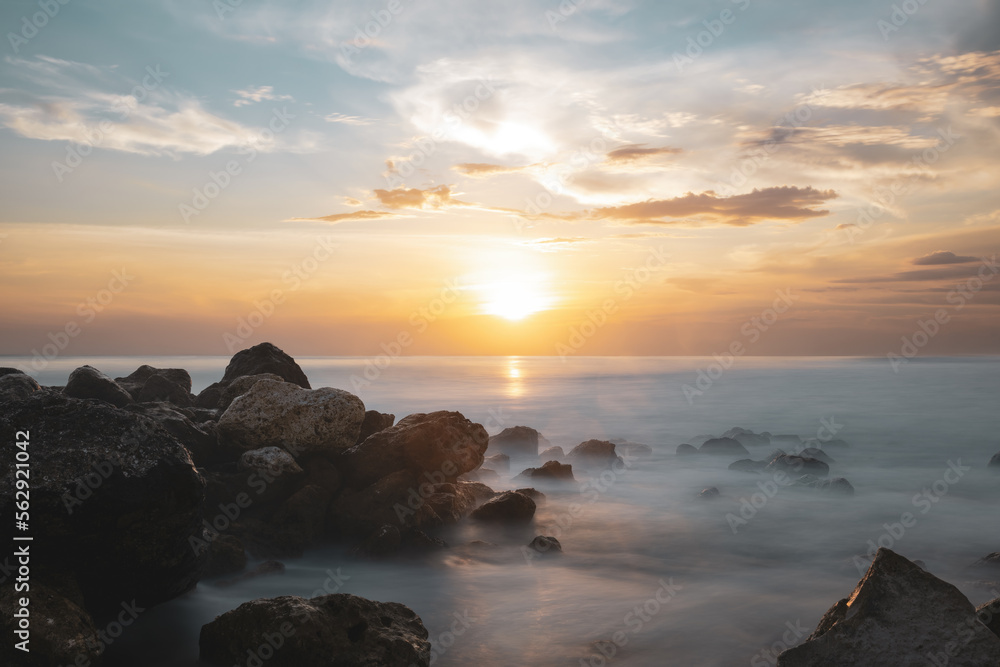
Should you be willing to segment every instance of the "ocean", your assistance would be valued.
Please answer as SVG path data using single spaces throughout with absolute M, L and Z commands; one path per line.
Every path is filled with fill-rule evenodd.
M 563 489 L 538 487 L 548 495 L 530 527 L 505 528 L 464 523 L 440 534 L 453 548 L 425 560 L 375 561 L 355 558 L 342 548 L 325 548 L 285 562 L 287 572 L 223 588 L 205 580 L 186 596 L 147 610 L 108 648 L 108 665 L 197 665 L 197 637 L 202 624 L 252 598 L 335 592 L 406 604 L 419 614 L 428 630 L 438 666 L 774 665 L 774 652 L 804 640 L 829 606 L 850 593 L 864 572 L 864 555 L 879 544 L 924 563 L 930 572 L 958 586 L 976 605 L 996 597 L 966 566 L 1000 547 L 1000 478 L 985 467 L 1000 447 L 1000 421 L 996 387 L 1000 357 L 914 359 L 894 369 L 885 358 L 736 358 L 727 370 L 712 358 L 407 357 L 403 358 L 297 358 L 313 387 L 330 386 L 353 390 L 369 408 L 397 415 L 455 409 L 495 433 L 511 425 L 529 425 L 566 450 L 587 439 L 623 438 L 652 446 L 653 456 L 632 461 L 619 472 L 591 478 L 576 470 L 579 483 Z M 734 427 L 821 440 L 842 439 L 851 447 L 831 449 L 831 477 L 846 477 L 854 487 L 855 497 L 834 496 L 777 483 L 770 474 L 758 476 L 727 470 L 732 458 L 674 457 L 679 443 L 695 443 Z M 87 362 L 115 378 L 143 364 L 189 369 L 196 392 L 220 378 L 228 357 L 91 357 L 56 359 L 35 376 L 41 384 L 62 385 L 72 369 Z M 537 534 L 557 536 L 564 552 L 534 559 L 521 548 Z M 794 449 L 787 441 L 750 447 L 753 458 L 764 459 L 774 448 Z M 697 497 L 708 486 L 720 490 L 714 500 Z M 474 539 L 495 543 L 490 549 L 467 546 Z M 7 357 L 0 365 L 27 365 L 28 360 Z M 505 476 L 497 489 L 522 487 Z

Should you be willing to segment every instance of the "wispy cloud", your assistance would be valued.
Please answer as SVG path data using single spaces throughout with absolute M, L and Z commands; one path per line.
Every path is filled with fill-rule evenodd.
M 281 94 L 275 94 L 272 86 L 260 86 L 255 88 L 249 88 L 242 90 L 232 90 L 241 98 L 234 101 L 234 106 L 240 107 L 264 101 L 293 101 L 294 99 L 291 95 Z
M 936 251 L 924 256 L 913 259 L 912 262 L 915 265 L 942 265 L 967 263 L 979 261 L 979 258 L 971 256 L 961 256 L 949 251 Z
M 362 117 L 346 115 L 337 112 L 328 114 L 324 118 L 325 121 L 333 123 L 337 123 L 349 125 L 360 126 L 369 125 L 375 122 L 376 120 Z

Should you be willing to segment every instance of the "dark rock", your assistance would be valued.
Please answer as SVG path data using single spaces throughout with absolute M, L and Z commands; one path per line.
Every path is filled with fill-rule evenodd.
M 529 468 L 521 472 L 514 480 L 539 481 L 547 481 L 570 482 L 575 481 L 571 464 L 563 464 L 556 461 L 548 461 L 538 468 Z
M 514 491 L 530 497 L 537 505 L 541 505 L 546 502 L 546 498 L 545 494 L 533 488 L 519 488 Z
M 395 414 L 380 413 L 374 410 L 367 410 L 365 414 L 360 433 L 355 444 L 359 444 L 375 433 L 385 430 L 393 426 L 395 422 Z
M 749 451 L 738 441 L 734 439 L 726 437 L 720 438 L 711 438 L 701 445 L 698 451 L 704 454 L 745 457 L 749 457 Z
M 538 535 L 529 543 L 528 548 L 543 554 L 553 554 L 562 552 L 562 547 L 560 542 L 555 537 Z
M 700 492 L 698 497 L 702 499 L 711 499 L 720 497 L 720 492 L 718 488 L 714 487 L 710 487 L 704 489 Z
M 798 454 L 803 457 L 815 459 L 823 462 L 827 464 L 832 464 L 836 461 L 821 449 L 815 448 L 805 448 Z
M 20 374 L 25 375 L 24 371 L 16 368 L 10 367 L 0 367 L 0 377 L 2 377 L 13 374 Z
M 676 449 L 675 456 L 689 456 L 698 454 L 699 450 L 691 444 L 684 443 L 679 445 Z
M 466 419 L 461 413 L 440 411 L 435 413 L 409 415 L 393 426 L 372 435 L 362 443 L 351 448 L 345 454 L 345 460 L 351 472 L 349 482 L 357 486 L 370 484 L 394 472 L 405 469 L 417 474 L 428 473 L 439 481 L 456 481 L 459 475 L 475 469 L 482 465 L 489 436 L 483 427 Z
M 430 645 L 427 632 L 420 619 L 412 610 L 400 604 L 375 602 L 348 594 L 334 594 L 307 599 L 289 596 L 249 601 L 202 627 L 200 639 L 200 657 L 209 663 L 222 666 L 244 663 L 248 654 L 255 654 L 267 637 L 283 636 L 283 644 L 266 663 L 268 667 L 427 667 L 430 663 Z
M 931 663 L 930 656 L 950 667 L 979 667 L 995 664 L 1000 653 L 1000 638 L 990 632 L 975 619 L 973 606 L 957 588 L 926 572 L 911 562 L 888 549 L 880 548 L 867 572 L 849 597 L 841 600 L 828 610 L 806 642 L 779 654 L 777 667 L 817 667 L 835 664 L 839 667 L 869 667 L 873 665 L 922 665 Z
M 220 416 L 230 406 L 235 399 L 249 392 L 258 381 L 265 380 L 269 380 L 279 382 L 284 382 L 284 378 L 272 373 L 262 373 L 264 374 L 251 375 L 238 377 L 229 384 L 221 387 L 221 392 L 216 407 L 220 412 Z
M 507 473 L 510 469 L 510 457 L 505 454 L 498 454 L 484 458 L 484 465 L 499 472 Z
M 493 469 L 482 467 L 476 470 L 470 471 L 459 476 L 459 481 L 472 481 L 486 483 L 499 484 L 501 480 L 499 474 Z
M 135 398 L 139 403 L 165 401 L 180 407 L 189 407 L 194 405 L 195 397 L 181 385 L 160 374 L 153 374 L 145 383 Z M 190 377 L 187 384 L 190 385 Z
M 540 450 L 552 444 L 533 428 L 524 426 L 515 426 L 504 429 L 501 433 L 489 438 L 489 452 L 494 453 L 503 453 L 514 456 L 537 456 Z
M 572 449 L 566 457 L 569 462 L 585 468 L 608 468 L 615 464 L 623 464 L 622 460 L 617 454 L 615 446 L 612 442 L 593 439 L 581 443 Z
M 770 439 L 769 435 L 757 434 L 750 430 L 738 427 L 734 427 L 722 434 L 721 438 L 730 438 L 735 440 L 746 447 L 755 446 L 766 446 L 770 444 Z
M 217 382 L 210 385 L 200 392 L 197 396 L 194 403 L 195 407 L 214 410 L 219 408 L 226 385 Z
M 378 558 L 385 557 L 397 554 L 400 550 L 402 546 L 402 537 L 400 531 L 396 526 L 389 524 L 384 524 L 373 532 L 358 548 L 358 552 L 364 555 Z
M 976 608 L 976 615 L 979 621 L 991 630 L 996 635 L 1000 636 L 1000 596 Z
M 248 473 L 255 473 L 260 483 L 254 487 L 254 496 L 264 503 L 285 498 L 302 482 L 306 475 L 304 471 L 290 454 L 278 447 L 267 447 L 248 451 L 241 455 L 237 470 Z
M 298 490 L 283 503 L 269 520 L 272 530 L 273 539 L 269 553 L 276 555 L 299 556 L 307 549 L 318 545 L 324 535 L 327 510 L 333 494 L 317 486 L 307 485 Z
M 200 426 L 193 423 L 186 412 L 168 403 L 146 403 L 129 405 L 126 409 L 136 414 L 141 414 L 154 420 L 169 433 L 185 446 L 195 464 L 199 466 L 211 465 L 226 460 L 227 454 L 218 445 L 213 425 Z
M 975 569 L 984 571 L 995 570 L 1000 571 L 1000 552 L 994 552 L 976 561 L 971 567 Z
M 302 370 L 293 358 L 271 343 L 265 342 L 239 352 L 233 356 L 224 373 L 221 383 L 227 385 L 231 383 L 239 377 L 272 373 L 280 377 L 287 382 L 295 384 L 305 389 L 312 389 Z
M 229 446 L 247 450 L 271 446 L 280 446 L 299 460 L 318 455 L 336 455 L 354 446 L 364 418 L 364 405 L 359 398 L 343 390 L 325 387 L 313 390 L 303 389 L 289 382 L 269 380 L 259 380 L 245 393 L 236 398 L 218 420 L 219 440 Z
M 69 377 L 64 392 L 67 396 L 82 399 L 97 399 L 118 407 L 123 407 L 133 402 L 132 397 L 110 377 L 89 365 L 85 365 L 74 370 Z
M 500 522 L 527 522 L 533 518 L 536 508 L 535 502 L 529 496 L 513 491 L 505 491 L 485 503 L 472 512 L 471 517 L 481 521 Z
M 29 375 L 19 372 L 15 372 L 0 376 L 0 403 L 5 403 L 23 400 L 41 389 L 40 385 Z
M 767 463 L 763 461 L 756 461 L 749 459 L 741 459 L 729 465 L 727 469 L 736 471 L 759 474 L 766 468 Z
M 233 535 L 221 534 L 210 542 L 208 562 L 204 575 L 211 577 L 239 573 L 245 569 L 247 562 L 245 550 L 241 541 Z
M 988 467 L 996 469 L 1000 472 L 1000 452 L 999 452 L 993 456 L 988 463 Z
M 139 395 L 145 385 L 152 377 L 156 376 L 166 380 L 172 384 L 179 386 L 185 394 L 190 394 L 192 387 L 192 380 L 188 371 L 181 369 L 160 369 L 147 365 L 142 365 L 138 369 L 128 376 L 123 378 L 116 378 L 115 381 L 129 392 L 135 399 L 139 400 Z M 164 399 L 151 399 L 155 401 Z
M 771 460 L 767 465 L 766 470 L 775 472 L 779 471 L 791 474 L 811 474 L 820 477 L 826 477 L 829 473 L 829 466 L 825 463 L 819 460 L 800 456 L 790 455 L 778 455 Z
M 15 433 L 30 424 L 32 534 L 36 544 L 44 545 L 32 558 L 32 568 L 76 573 L 88 610 L 97 614 L 131 600 L 144 607 L 168 600 L 190 590 L 198 579 L 205 556 L 192 547 L 191 540 L 202 538 L 201 513 L 205 483 L 196 471 L 186 449 L 153 420 L 95 401 L 81 400 L 39 391 L 33 397 L 8 405 L 0 414 L 0 442 L 12 443 L 0 450 L 0 516 L 12 516 L 14 492 Z
M 33 570 L 30 591 L 16 592 L 13 585 L 7 585 L 0 588 L 0 626 L 4 639 L 0 646 L 0 663 L 13 667 L 24 667 L 89 664 L 98 662 L 105 648 L 92 619 L 85 610 L 53 588 L 37 580 L 37 576 Z M 30 625 L 30 653 L 26 653 L 15 648 L 15 643 L 21 641 L 14 633 L 19 624 L 13 613 L 21 609 L 18 598 L 29 597 Z

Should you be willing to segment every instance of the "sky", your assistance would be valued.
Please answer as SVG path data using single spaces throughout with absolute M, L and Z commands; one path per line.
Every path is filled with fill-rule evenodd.
M 0 7 L 0 310 L 0 354 L 228 354 L 268 339 L 294 355 L 722 355 L 935 355 L 1000 353 L 1000 84 L 1000 0 L 845 2 L 571 0 L 306 2 L 255 0 L 6 0 Z

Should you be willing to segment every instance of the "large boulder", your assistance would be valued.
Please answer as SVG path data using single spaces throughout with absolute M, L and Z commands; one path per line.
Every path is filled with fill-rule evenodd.
M 236 398 L 219 419 L 218 428 L 220 439 L 230 446 L 245 450 L 274 446 L 282 447 L 298 459 L 318 454 L 337 454 L 353 446 L 357 439 L 365 413 L 364 405 L 358 397 L 346 391 L 332 388 L 304 389 L 289 382 L 269 380 L 262 380 L 255 383 L 248 392 Z
M 440 411 L 428 414 L 420 413 L 407 416 L 394 426 L 375 433 L 364 441 L 347 451 L 345 457 L 351 472 L 349 481 L 356 486 L 368 485 L 398 470 L 408 470 L 417 474 L 428 473 L 439 482 L 453 482 L 461 475 L 482 466 L 489 436 L 482 426 L 467 419 L 459 412 Z
M 251 654 L 270 667 L 416 667 L 430 665 L 430 645 L 427 631 L 420 619 L 412 610 L 402 604 L 377 602 L 347 594 L 333 594 L 306 599 L 292 596 L 252 600 L 220 616 L 202 628 L 199 642 L 201 658 L 209 663 L 222 666 L 245 664 Z
M 506 491 L 489 500 L 471 513 L 472 518 L 482 521 L 499 522 L 527 522 L 533 518 L 536 508 L 536 503 L 528 496 L 516 491 Z
M 4 403 L 22 400 L 37 391 L 41 389 L 40 385 L 30 376 L 12 368 L 13 372 L 0 375 L 0 403 Z
M 616 464 L 621 464 L 622 460 L 617 454 L 615 445 L 611 442 L 592 439 L 581 443 L 571 450 L 566 457 L 569 462 L 583 468 L 608 468 Z
M 678 445 L 674 454 L 679 457 L 688 456 L 699 454 L 699 450 L 694 446 L 687 443 L 683 443 Z
M 192 378 L 186 369 L 161 369 L 148 365 L 143 365 L 126 377 L 115 378 L 116 382 L 132 395 L 135 399 L 140 400 L 139 395 L 143 388 L 150 379 L 155 376 L 168 381 L 172 385 L 178 386 L 186 394 L 190 394 L 192 387 Z
M 550 447 L 550 442 L 546 439 L 535 429 L 527 426 L 516 426 L 506 428 L 498 434 L 489 438 L 489 447 L 491 454 L 503 453 L 513 456 L 537 456 L 540 449 Z
M 360 433 L 356 444 L 359 444 L 375 433 L 382 431 L 393 426 L 395 422 L 395 415 L 383 413 L 373 410 L 368 410 L 365 414 Z
M 782 454 L 778 454 L 767 465 L 765 469 L 767 471 L 801 475 L 808 474 L 814 475 L 818 477 L 826 477 L 829 473 L 829 465 L 820 460 L 801 456 Z
M 897 665 L 901 667 L 935 664 L 953 667 L 983 667 L 996 664 L 1000 658 L 1000 639 L 977 620 L 974 607 L 957 588 L 927 572 L 905 558 L 885 548 L 880 548 L 867 572 L 849 597 L 841 600 L 828 610 L 806 642 L 779 654 L 777 667 L 869 667 L 873 665 Z
M 540 467 L 524 469 L 514 480 L 537 481 L 546 481 L 570 482 L 575 481 L 571 464 L 563 464 L 556 461 L 548 461 Z
M 483 465 L 495 471 L 506 473 L 510 471 L 510 457 L 505 454 L 498 454 L 486 457 L 485 456 Z
M 174 598 L 195 586 L 204 559 L 190 547 L 189 539 L 201 536 L 201 508 L 204 496 L 204 483 L 185 448 L 153 420 L 95 401 L 79 400 L 48 392 L 38 392 L 0 412 L 0 441 L 9 443 L 0 449 L 0 516 L 13 516 L 17 432 L 30 428 L 31 494 L 31 531 L 37 550 L 33 554 L 32 567 L 76 575 L 88 610 L 96 613 L 134 599 L 144 607 Z
M 51 587 L 33 578 L 30 583 L 30 591 L 16 592 L 12 584 L 0 588 L 0 627 L 3 631 L 4 640 L 0 646 L 0 662 L 11 667 L 33 667 L 37 666 L 90 664 L 98 661 L 105 647 L 89 614 L 78 605 Z M 15 648 L 15 643 L 21 641 L 14 633 L 18 626 L 18 620 L 13 614 L 21 609 L 18 599 L 23 597 L 29 598 L 30 624 L 30 653 L 26 653 Z
M 107 375 L 87 364 L 74 370 L 70 375 L 63 392 L 68 396 L 81 399 L 97 399 L 118 407 L 123 407 L 133 402 L 132 396 Z
M 265 374 L 250 375 L 238 377 L 229 384 L 221 388 L 221 392 L 217 405 L 217 409 L 223 412 L 229 407 L 236 398 L 246 393 L 258 382 L 262 380 L 271 380 L 281 382 L 285 381 L 279 376 L 272 373 L 263 373 Z
M 239 352 L 233 356 L 224 373 L 221 383 L 227 386 L 239 377 L 269 373 L 273 373 L 286 381 L 308 390 L 311 387 L 303 371 L 293 358 L 271 343 L 265 342 Z
M 156 421 L 169 433 L 185 446 L 197 466 L 204 466 L 220 462 L 225 458 L 225 454 L 218 446 L 213 424 L 196 424 L 190 419 L 191 413 L 170 403 L 164 402 L 142 403 L 129 405 L 126 409 L 134 413 L 144 415 Z
M 711 438 L 703 443 L 699 449 L 699 453 L 705 454 L 725 456 L 734 456 L 742 458 L 749 458 L 749 452 L 743 444 L 733 438 L 725 437 L 719 438 Z
M 142 386 L 135 398 L 139 402 L 159 402 L 164 401 L 180 407 L 189 407 L 194 405 L 195 398 L 185 386 L 190 387 L 190 378 L 187 376 L 187 382 L 183 384 L 176 382 L 163 374 L 153 374 Z
M 976 613 L 978 620 L 991 630 L 995 634 L 1000 636 L 1000 596 L 976 608 Z

